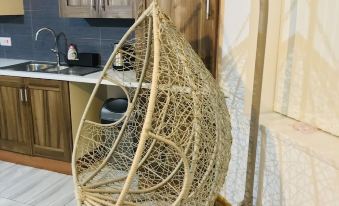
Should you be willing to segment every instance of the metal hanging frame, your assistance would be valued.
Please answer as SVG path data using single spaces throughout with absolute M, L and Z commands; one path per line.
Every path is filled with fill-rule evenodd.
M 259 16 L 258 31 L 257 42 L 256 55 L 254 76 L 253 87 L 252 100 L 251 113 L 250 126 L 249 141 L 248 154 L 246 176 L 246 181 L 244 199 L 241 204 L 243 206 L 253 206 L 253 195 L 255 175 L 256 161 L 257 147 L 259 126 L 259 122 L 261 101 L 262 86 L 263 80 L 263 76 L 265 57 L 265 53 L 267 32 L 268 20 L 269 0 L 260 0 L 260 7 Z

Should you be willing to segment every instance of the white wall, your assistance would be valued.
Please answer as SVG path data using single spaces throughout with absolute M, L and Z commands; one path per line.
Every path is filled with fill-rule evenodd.
M 254 65 L 256 45 L 258 14 L 256 1 L 250 0 L 224 0 L 221 9 L 223 10 L 221 17 L 219 59 L 218 79 L 222 88 L 227 96 L 227 105 L 231 115 L 233 142 L 232 149 L 232 156 L 227 178 L 222 193 L 228 201 L 234 204 L 239 203 L 243 198 L 245 186 L 245 179 L 247 156 L 249 125 L 249 111 L 251 99 Z
M 302 0 L 297 1 L 293 0 L 284 0 L 282 8 L 281 27 L 279 42 L 279 56 L 277 64 L 277 81 L 274 110 L 278 112 L 299 120 L 306 122 L 333 134 L 339 136 L 339 108 L 338 104 L 339 94 L 339 70 L 338 66 L 339 60 L 339 22 L 338 17 L 339 1 L 327 0 L 314 0 L 310 1 Z
M 262 115 L 262 126 L 261 131 L 263 140 L 264 155 L 262 158 L 259 172 L 262 176 L 262 194 L 260 198 L 260 204 L 267 206 L 339 206 L 339 139 L 329 134 L 305 124 L 276 113 L 271 113 Z
M 261 130 L 262 138 L 259 139 L 259 145 L 264 145 L 262 154 L 258 147 L 258 157 L 262 157 L 257 166 L 255 193 L 255 203 L 259 194 L 259 203 L 270 206 L 319 205 L 339 205 L 339 175 L 338 164 L 329 163 L 335 158 L 333 151 L 339 151 L 328 145 L 335 145 L 330 143 L 322 147 L 323 150 L 314 149 L 318 144 L 318 136 L 331 139 L 335 144 L 339 144 L 339 140 L 320 133 L 313 134 L 313 145 L 301 144 L 306 141 L 310 134 L 304 133 L 304 125 L 299 125 L 287 118 L 279 116 L 280 120 L 273 125 L 265 116 L 261 119 L 267 121 Z M 220 28 L 218 78 L 220 85 L 228 97 L 226 101 L 231 117 L 233 141 L 231 162 L 222 194 L 229 201 L 236 206 L 243 198 L 245 186 L 245 179 L 247 156 L 249 125 L 249 115 L 252 91 L 258 21 L 259 0 L 223 0 L 221 8 L 222 12 Z M 281 2 L 280 0 L 271 0 L 266 51 L 261 113 L 269 113 L 273 111 L 275 93 L 276 71 L 278 58 Z M 303 136 L 303 141 L 295 142 L 295 138 Z M 322 151 L 327 151 L 333 155 L 328 156 Z M 259 189 L 263 193 L 258 193 Z

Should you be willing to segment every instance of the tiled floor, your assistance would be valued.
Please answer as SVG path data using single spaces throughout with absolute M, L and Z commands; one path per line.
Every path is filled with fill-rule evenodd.
M 33 168 L 16 164 L 0 161 L 0 206 L 76 206 L 73 190 L 73 186 L 72 177 L 67 175 L 57 173 Z

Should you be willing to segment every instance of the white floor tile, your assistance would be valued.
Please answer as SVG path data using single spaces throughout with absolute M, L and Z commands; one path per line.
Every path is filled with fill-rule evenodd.
M 3 206 L 27 206 L 29 205 L 22 204 L 18 202 L 3 198 L 0 197 L 0 205 Z
M 73 199 L 73 200 L 65 205 L 66 206 L 77 206 L 77 204 L 76 199 Z
M 57 173 L 48 171 L 15 164 L 0 161 L 0 206 L 72 206 L 76 206 L 72 176 Z

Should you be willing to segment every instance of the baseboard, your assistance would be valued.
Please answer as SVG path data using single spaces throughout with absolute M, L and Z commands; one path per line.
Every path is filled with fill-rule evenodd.
M 72 174 L 71 165 L 71 164 L 66 162 L 39 157 L 35 157 L 12 152 L 4 151 L 5 150 L 0 150 L 0 160 L 28 166 L 36 168 L 43 169 L 51 171 L 65 174 L 70 175 Z

